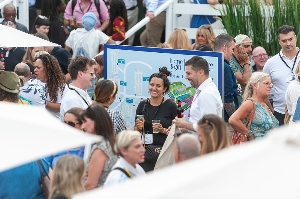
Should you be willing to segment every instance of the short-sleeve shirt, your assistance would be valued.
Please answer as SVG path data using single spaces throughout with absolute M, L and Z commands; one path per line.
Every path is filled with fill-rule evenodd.
M 0 188 L 1 186 L 0 197 L 2 199 L 16 199 L 18 198 L 45 199 L 45 197 L 41 185 L 41 181 L 46 175 L 42 169 L 36 161 L 29 163 L 25 164 L 12 169 L 7 170 L 3 172 L 0 172 Z M 49 172 L 49 165 L 43 158 L 41 161 L 47 173 Z M 42 177 L 40 176 L 42 172 Z
M 106 44 L 110 38 L 105 34 L 99 30 L 91 29 L 93 30 L 88 31 L 83 28 L 79 28 L 77 29 L 72 31 L 66 42 L 66 46 L 70 47 L 73 51 L 73 55 L 72 58 L 75 58 L 78 48 L 83 47 L 86 52 L 88 53 L 89 57 L 89 58 L 93 58 L 98 54 L 99 50 L 99 45 L 102 44 Z
M 25 82 L 23 87 L 20 87 L 20 89 L 19 96 L 24 98 L 30 101 L 33 105 L 45 107 L 46 98 L 45 91 L 45 83 L 41 82 L 40 80 L 34 79 L 30 79 L 29 81 Z
M 60 89 L 57 93 L 57 101 L 54 103 L 59 103 L 59 105 L 62 101 L 63 96 L 65 95 L 68 90 L 67 86 L 65 86 L 65 88 L 63 92 L 62 93 Z M 60 111 L 57 111 L 57 112 L 47 109 L 51 114 L 57 118 L 60 118 Z M 54 101 L 51 101 L 49 94 L 48 93 L 46 100 L 52 102 Z
M 90 155 L 88 157 L 86 171 L 86 172 L 88 176 L 88 172 L 92 155 L 95 150 L 98 149 L 104 152 L 104 153 L 107 157 L 108 158 L 104 166 L 99 179 L 98 182 L 97 187 L 99 187 L 103 185 L 106 180 L 106 179 L 112 168 L 117 161 L 118 160 L 117 155 L 114 155 L 112 147 L 108 141 L 103 136 L 99 135 L 102 138 L 101 141 L 93 145 L 91 151 Z M 85 182 L 86 180 L 88 178 L 85 178 Z
M 72 13 L 72 0 L 70 0 L 67 5 L 65 10 L 64 17 L 67 20 L 69 20 L 71 16 L 75 17 L 77 23 L 78 22 L 82 22 L 82 18 L 85 13 L 90 12 L 94 13 L 97 19 L 98 19 L 94 28 L 99 28 L 104 21 L 109 20 L 109 15 L 108 10 L 103 0 L 99 0 L 100 6 L 100 18 L 95 4 L 94 1 L 95 0 L 91 0 L 91 5 L 86 7 L 85 10 L 82 11 L 81 6 L 81 0 L 77 0 L 77 2 Z

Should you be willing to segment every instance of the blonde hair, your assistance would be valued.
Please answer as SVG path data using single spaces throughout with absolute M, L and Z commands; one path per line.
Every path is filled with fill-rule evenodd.
M 252 97 L 253 93 L 253 84 L 255 83 L 259 83 L 262 79 L 266 77 L 270 77 L 269 74 L 262 72 L 253 72 L 247 84 L 244 92 L 243 99 L 244 101 L 247 100 L 247 99 Z
M 157 48 L 172 48 L 172 46 L 170 44 L 166 43 L 159 43 L 157 46 Z
M 189 41 L 187 33 L 184 30 L 180 29 L 175 29 L 171 34 L 168 39 L 167 42 L 169 44 L 175 49 L 180 49 L 191 50 L 191 46 Z
M 203 143 L 201 143 L 201 150 L 200 155 L 202 155 L 216 151 L 217 151 L 230 146 L 229 133 L 226 124 L 223 119 L 216 115 L 212 114 L 210 114 L 203 116 L 203 117 L 198 123 L 198 128 L 201 128 L 203 132 L 205 137 Z
M 53 176 L 51 180 L 49 198 L 52 198 L 54 194 L 59 193 L 63 194 L 64 195 L 69 199 L 75 194 L 84 191 L 84 188 L 81 181 L 83 175 L 85 171 L 85 164 L 83 160 L 79 157 L 75 155 L 71 155 L 67 154 L 60 157 L 56 163 L 53 170 Z
M 195 45 L 195 49 L 200 45 L 197 43 L 197 39 L 198 33 L 202 33 L 203 35 L 206 39 L 208 43 L 207 44 L 213 49 L 214 49 L 214 45 L 215 35 L 211 26 L 207 24 L 203 24 L 205 25 L 201 25 L 197 30 L 196 33 L 196 37 L 195 41 L 196 41 Z M 204 28 L 206 27 L 208 26 L 208 28 Z
M 34 58 L 32 58 L 31 53 L 34 48 L 35 47 L 28 47 L 26 51 L 26 52 L 23 57 L 22 62 L 27 63 L 31 63 L 29 64 L 33 65 Z
M 141 137 L 140 133 L 137 131 L 128 130 L 124 130 L 119 133 L 116 138 L 116 142 L 114 148 L 115 152 L 119 155 L 123 157 L 123 156 L 120 151 L 121 148 L 123 148 L 127 149 L 134 140 Z

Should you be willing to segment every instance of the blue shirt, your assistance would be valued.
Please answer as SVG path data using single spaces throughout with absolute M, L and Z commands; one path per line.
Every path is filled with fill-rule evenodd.
M 233 102 L 235 106 L 235 107 L 237 110 L 239 106 L 238 99 L 238 93 L 237 89 L 236 78 L 232 70 L 229 65 L 229 62 L 226 60 L 224 60 L 224 103 L 229 103 Z M 227 123 L 228 122 L 229 116 L 225 110 L 224 108 L 224 119 Z
M 211 24 L 217 21 L 215 20 L 217 19 L 213 18 L 213 16 L 197 15 L 193 15 L 191 21 L 191 28 L 199 28 L 201 25 L 206 24 Z M 208 4 L 207 1 L 208 0 L 194 0 L 194 4 Z
M 1 186 L 0 197 L 2 199 L 19 199 L 23 198 L 38 199 L 45 199 L 44 194 L 41 185 L 41 180 L 46 176 L 41 167 L 41 172 L 37 162 L 35 161 L 6 171 L 0 173 L 0 188 Z M 49 166 L 46 161 L 42 159 L 42 162 L 47 173 L 49 172 Z M 39 176 L 42 172 L 43 177 Z
M 146 10 L 146 12 L 153 12 L 164 3 L 167 1 L 165 0 L 145 0 Z
M 36 2 L 36 0 L 28 0 L 28 3 L 29 7 L 34 6 Z

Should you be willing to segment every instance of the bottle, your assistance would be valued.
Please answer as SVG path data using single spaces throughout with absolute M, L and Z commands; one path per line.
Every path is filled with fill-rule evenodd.
M 1 53 L 0 56 L 0 60 L 3 70 L 5 70 L 5 62 L 4 53 Z
M 183 109 L 182 109 L 181 105 L 181 101 L 179 100 L 178 99 L 177 106 L 177 116 L 178 118 L 182 118 Z

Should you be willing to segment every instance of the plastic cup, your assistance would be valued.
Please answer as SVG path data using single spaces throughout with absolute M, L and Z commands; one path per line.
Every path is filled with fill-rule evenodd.
M 160 124 L 160 120 L 152 120 L 152 124 Z M 159 133 L 159 131 L 153 129 L 153 133 Z

